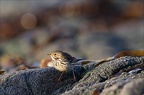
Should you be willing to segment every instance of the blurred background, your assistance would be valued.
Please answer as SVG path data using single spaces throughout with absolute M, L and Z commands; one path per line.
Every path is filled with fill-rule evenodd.
M 68 52 L 72 55 L 78 57 L 85 58 L 91 60 L 95 60 L 110 57 L 121 51 L 125 50 L 140 49 L 144 49 L 144 18 L 143 20 L 144 12 L 144 4 L 143 0 L 43 0 L 39 1 L 29 0 L 0 0 L 0 57 L 1 69 L 6 69 L 6 68 L 19 66 L 21 64 L 27 64 L 27 66 L 31 66 L 33 64 L 39 64 L 42 59 L 48 58 L 47 54 L 56 50 L 60 50 Z M 20 68 L 28 68 L 23 66 Z

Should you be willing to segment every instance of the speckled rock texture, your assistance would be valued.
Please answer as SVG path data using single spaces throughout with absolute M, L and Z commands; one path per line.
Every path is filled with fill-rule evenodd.
M 74 81 L 73 78 L 72 72 L 65 73 L 63 77 L 62 78 L 61 82 L 57 83 L 57 79 L 60 75 L 61 73 L 53 68 L 38 69 L 34 69 L 21 71 L 10 73 L 5 73 L 4 75 L 0 75 L 0 95 L 140 95 L 144 94 L 144 70 L 139 70 L 132 73 L 128 72 L 134 68 L 136 68 L 139 66 L 143 66 L 144 64 L 144 57 L 131 57 L 126 56 L 117 59 L 106 62 L 103 63 L 97 66 L 96 64 L 98 64 L 96 62 L 92 62 L 87 64 L 82 67 L 76 67 L 74 70 L 76 74 L 77 78 L 77 81 Z

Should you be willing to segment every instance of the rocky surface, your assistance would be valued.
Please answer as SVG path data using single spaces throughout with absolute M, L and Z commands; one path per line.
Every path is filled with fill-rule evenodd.
M 88 64 L 82 66 L 84 67 L 76 67 L 74 70 L 77 76 L 77 81 L 74 81 L 73 78 L 72 72 L 65 73 L 63 77 L 62 78 L 61 82 L 57 83 L 57 79 L 60 75 L 61 73 L 53 68 L 38 69 L 26 70 L 10 73 L 4 73 L 6 74 L 0 76 L 0 95 L 62 95 L 60 94 L 67 95 L 100 95 L 140 95 L 144 94 L 144 71 L 142 70 L 132 73 L 128 72 L 124 72 L 124 71 L 135 68 L 141 65 L 142 67 L 144 64 L 144 57 L 131 57 L 125 56 L 127 57 L 122 57 L 117 59 L 106 62 L 97 66 L 95 65 L 98 63 L 92 62 Z

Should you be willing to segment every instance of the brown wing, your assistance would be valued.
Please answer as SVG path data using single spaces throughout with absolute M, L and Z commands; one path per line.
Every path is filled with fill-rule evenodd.
M 62 53 L 64 54 L 64 59 L 65 59 L 70 62 L 74 59 L 73 58 L 70 54 L 66 53 Z

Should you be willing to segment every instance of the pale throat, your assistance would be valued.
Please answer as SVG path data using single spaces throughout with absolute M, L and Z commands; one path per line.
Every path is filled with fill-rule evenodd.
M 52 57 L 54 56 L 51 56 L 52 60 L 56 60 Z

